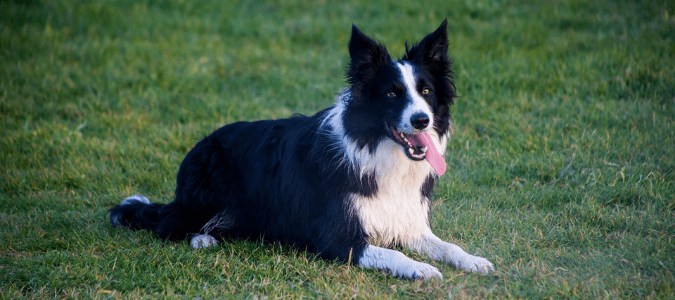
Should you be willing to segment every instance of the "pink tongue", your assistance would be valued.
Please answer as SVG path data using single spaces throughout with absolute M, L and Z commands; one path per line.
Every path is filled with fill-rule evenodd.
M 444 158 L 440 154 L 436 148 L 432 140 L 431 136 L 427 133 L 419 133 L 421 134 L 412 135 L 408 136 L 409 141 L 414 145 L 419 145 L 426 146 L 427 150 L 425 158 L 427 160 L 438 175 L 438 176 L 442 176 L 446 170 L 446 164 Z

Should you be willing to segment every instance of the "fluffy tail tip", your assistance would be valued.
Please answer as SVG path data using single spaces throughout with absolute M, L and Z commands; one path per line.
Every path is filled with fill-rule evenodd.
M 151 202 L 145 197 L 141 195 L 134 195 L 124 199 L 119 206 L 114 207 L 109 210 L 110 214 L 110 221 L 114 227 L 119 226 L 128 226 L 121 221 L 121 217 L 125 214 L 118 209 L 123 206 L 137 203 L 140 204 L 150 204 Z
M 121 206 L 131 204 L 134 202 L 140 202 L 144 204 L 150 204 L 150 200 L 145 197 L 141 195 L 134 195 L 124 199 L 120 205 Z

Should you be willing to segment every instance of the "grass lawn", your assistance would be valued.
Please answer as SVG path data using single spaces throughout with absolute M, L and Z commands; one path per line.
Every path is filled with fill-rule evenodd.
M 332 1 L 33 1 L 0 1 L 0 298 L 57 298 L 397 298 L 675 298 L 675 268 L 675 1 L 438 1 L 357 1 L 340 3 Z M 410 281 L 394 278 L 378 271 L 324 261 L 288 246 L 241 240 L 198 252 L 184 243 L 165 242 L 148 233 L 110 227 L 106 210 L 131 194 L 140 193 L 157 202 L 171 202 L 176 174 L 182 158 L 199 139 L 222 125 L 235 121 L 287 117 L 295 113 L 311 114 L 329 105 L 343 86 L 351 23 L 385 44 L 394 57 L 403 54 L 405 41 L 418 41 L 447 18 L 459 97 L 452 108 L 454 132 L 448 146 L 448 172 L 437 182 L 431 223 L 436 235 L 493 261 L 497 271 L 488 275 L 467 274 L 436 261 L 444 280 Z M 429 262 L 428 258 L 405 252 L 413 258 Z

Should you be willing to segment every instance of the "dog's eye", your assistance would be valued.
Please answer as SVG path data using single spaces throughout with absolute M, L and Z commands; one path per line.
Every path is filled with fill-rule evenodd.
M 428 95 L 430 92 L 431 91 L 427 88 L 424 88 L 422 91 L 422 95 Z
M 395 93 L 392 91 L 388 92 L 387 92 L 386 96 L 390 98 L 396 97 L 396 93 Z

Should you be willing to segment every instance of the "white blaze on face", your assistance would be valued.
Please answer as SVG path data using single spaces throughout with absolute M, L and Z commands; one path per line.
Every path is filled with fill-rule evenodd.
M 428 104 L 417 91 L 416 79 L 413 66 L 406 62 L 402 63 L 396 63 L 402 75 L 403 81 L 406 87 L 408 99 L 410 100 L 403 112 L 399 121 L 398 129 L 407 133 L 417 133 L 426 131 L 433 127 L 433 123 L 434 117 Z M 412 116 L 417 113 L 424 113 L 432 120 L 426 128 L 422 130 L 416 130 L 412 125 L 410 121 Z

